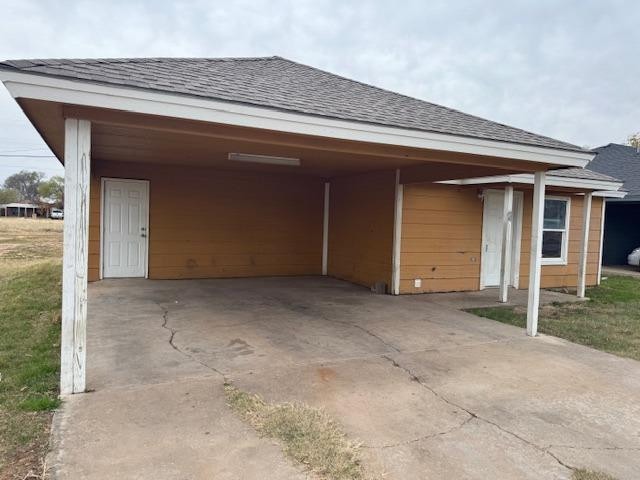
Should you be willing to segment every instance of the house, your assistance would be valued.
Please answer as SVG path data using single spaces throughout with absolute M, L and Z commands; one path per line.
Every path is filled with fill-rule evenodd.
M 23 203 L 16 203 L 0 204 L 0 216 L 27 217 L 31 217 L 38 214 L 39 207 L 38 205 Z
M 626 265 L 628 254 L 640 245 L 640 153 L 636 147 L 611 143 L 593 150 L 597 155 L 589 164 L 587 169 L 609 175 L 623 180 L 625 185 L 621 188 L 628 193 L 622 198 L 607 198 L 604 232 L 603 255 L 603 264 L 608 265 Z
M 536 336 L 540 286 L 577 286 L 579 295 L 597 280 L 602 195 L 621 186 L 607 177 L 583 177 L 581 170 L 595 154 L 580 147 L 351 80 L 278 57 L 230 59 L 171 59 L 23 60 L 0 62 L 0 79 L 65 168 L 65 240 L 63 266 L 62 353 L 62 393 L 85 390 L 87 282 L 116 277 L 144 277 L 159 279 L 296 275 L 325 275 L 395 294 L 478 289 L 496 284 L 504 301 L 510 284 L 528 289 L 527 334 Z M 556 169 L 574 169 L 567 175 Z

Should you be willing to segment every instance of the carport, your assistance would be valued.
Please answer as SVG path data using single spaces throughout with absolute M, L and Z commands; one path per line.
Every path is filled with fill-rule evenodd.
M 87 282 L 107 277 L 145 277 L 153 279 L 311 275 L 327 275 L 394 294 L 400 293 L 402 202 L 404 185 L 517 173 L 533 173 L 533 204 L 529 284 L 528 333 L 535 336 L 539 298 L 542 221 L 546 171 L 553 168 L 584 166 L 593 155 L 570 145 L 381 90 L 275 57 L 267 59 L 230 60 L 190 59 L 22 61 L 2 63 L 0 78 L 65 167 L 65 212 L 61 389 L 63 394 L 85 391 Z

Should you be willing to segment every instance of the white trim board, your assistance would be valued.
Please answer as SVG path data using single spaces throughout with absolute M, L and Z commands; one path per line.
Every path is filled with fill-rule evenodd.
M 625 198 L 628 192 L 626 191 L 597 191 L 592 193 L 594 197 L 613 198 Z
M 323 221 L 322 244 L 322 275 L 326 276 L 328 273 L 328 234 L 330 214 L 330 183 L 325 181 L 324 186 L 323 213 Z
M 623 182 L 614 182 L 585 179 L 580 179 L 568 177 L 553 176 L 552 172 L 548 172 L 546 186 L 550 186 L 586 189 L 587 190 L 600 190 L 602 194 L 618 194 L 617 190 L 622 187 Z M 456 180 L 450 180 L 435 182 L 438 183 L 460 185 L 476 185 L 502 183 L 510 183 L 531 185 L 535 182 L 533 174 L 515 174 L 511 175 L 493 176 L 472 178 Z
M 277 131 L 347 140 L 498 157 L 562 166 L 583 167 L 596 155 L 586 152 L 579 152 L 482 139 L 399 128 L 281 111 L 267 108 L 175 94 L 156 92 L 128 87 L 107 86 L 86 81 L 62 79 L 50 76 L 14 71 L 0 70 L 0 79 L 14 98 L 27 98 L 140 113 Z
M 397 168 L 395 179 L 394 208 L 393 246 L 392 247 L 392 265 L 391 294 L 400 295 L 401 268 L 400 261 L 401 261 L 402 225 L 403 203 L 403 197 L 404 193 L 403 186 L 400 182 L 400 170 Z

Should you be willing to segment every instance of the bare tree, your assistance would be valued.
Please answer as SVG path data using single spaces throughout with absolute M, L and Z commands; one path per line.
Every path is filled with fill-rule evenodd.
M 632 147 L 636 148 L 636 150 L 640 152 L 640 132 L 637 132 L 637 133 L 629 135 L 627 140 L 627 144 Z

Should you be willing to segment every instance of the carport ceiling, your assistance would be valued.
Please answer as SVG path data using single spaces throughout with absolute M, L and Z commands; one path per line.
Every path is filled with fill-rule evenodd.
M 295 173 L 328 178 L 362 172 L 402 168 L 407 182 L 446 180 L 509 173 L 526 172 L 547 168 L 542 164 L 518 162 L 503 158 L 445 152 L 317 137 L 147 115 L 112 110 L 75 106 L 20 98 L 19 104 L 57 156 L 62 160 L 64 149 L 64 117 L 84 118 L 92 121 L 92 157 L 97 161 L 111 161 L 206 166 L 227 169 Z M 299 158 L 302 166 L 296 167 L 234 162 L 228 160 L 228 152 Z

